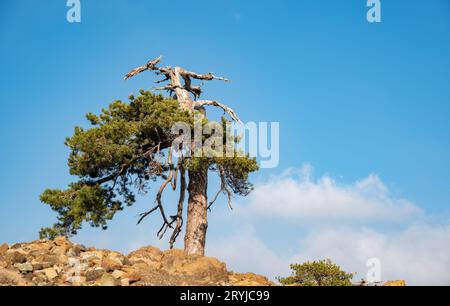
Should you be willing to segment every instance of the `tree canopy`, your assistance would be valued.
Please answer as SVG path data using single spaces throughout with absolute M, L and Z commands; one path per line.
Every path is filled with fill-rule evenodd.
M 160 178 L 164 181 L 156 198 L 157 206 L 141 216 L 140 221 L 155 210 L 160 210 L 164 223 L 160 231 L 160 236 L 177 221 L 182 218 L 179 209 L 176 215 L 168 217 L 161 202 L 161 194 L 167 184 L 171 183 L 172 187 L 176 188 L 178 173 L 180 178 L 180 200 L 184 200 L 184 190 L 186 186 L 184 179 L 184 171 L 199 168 L 215 171 L 221 179 L 220 193 L 226 193 L 230 202 L 232 194 L 246 195 L 253 189 L 248 180 L 249 173 L 258 170 L 256 159 L 236 154 L 232 157 L 201 157 L 181 158 L 175 163 L 172 159 L 171 144 L 177 136 L 171 132 L 172 126 L 179 121 L 193 126 L 193 115 L 181 108 L 177 100 L 141 90 L 139 96 L 130 95 L 128 104 L 119 100 L 112 103 L 98 115 L 90 113 L 85 116 L 92 126 L 88 128 L 76 127 L 72 136 L 66 139 L 65 144 L 70 150 L 68 161 L 70 174 L 78 177 L 77 181 L 69 185 L 67 190 L 53 189 L 46 189 L 40 197 L 42 202 L 49 205 L 58 215 L 58 221 L 52 228 L 43 228 L 40 233 L 41 237 L 53 238 L 60 235 L 68 236 L 75 235 L 85 222 L 95 227 L 107 228 L 107 221 L 112 219 L 117 212 L 134 203 L 139 192 L 145 193 L 149 188 L 149 183 Z M 181 229 L 179 223 L 176 229 L 175 239 Z M 224 126 L 226 121 L 222 119 Z

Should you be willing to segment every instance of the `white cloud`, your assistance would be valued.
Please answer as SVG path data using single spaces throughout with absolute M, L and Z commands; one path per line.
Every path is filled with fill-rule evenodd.
M 357 279 L 366 278 L 366 263 L 369 258 L 378 258 L 381 263 L 381 276 L 383 280 L 392 280 L 403 279 L 412 285 L 450 285 L 450 226 L 439 226 L 422 225 L 418 226 L 411 226 L 400 232 L 385 234 L 372 229 L 342 228 L 330 228 L 322 231 L 312 232 L 301 240 L 299 254 L 291 260 L 298 262 L 323 258 L 329 258 L 338 263 L 349 272 L 357 272 Z
M 353 220 L 361 222 L 368 221 L 401 221 L 421 214 L 421 210 L 407 200 L 393 198 L 388 189 L 376 175 L 370 175 L 366 178 L 348 185 L 340 185 L 330 176 L 326 175 L 317 180 L 312 179 L 312 168 L 306 165 L 297 173 L 291 169 L 279 177 L 275 177 L 257 187 L 249 198 L 249 204 L 244 207 L 244 212 L 272 217 L 276 216 L 288 219 L 315 221 L 332 221 Z
M 383 281 L 403 279 L 412 285 L 450 285 L 450 225 L 439 225 L 429 222 L 432 218 L 408 200 L 394 197 L 384 183 L 375 175 L 370 175 L 366 178 L 346 185 L 337 183 L 334 179 L 326 175 L 317 180 L 312 179 L 312 167 L 304 166 L 300 171 L 290 170 L 279 176 L 258 185 L 248 200 L 237 207 L 237 213 L 233 216 L 235 224 L 246 224 L 242 231 L 235 227 L 231 236 L 211 239 L 208 249 L 211 254 L 226 261 L 230 268 L 242 272 L 251 270 L 271 277 L 289 274 L 288 270 L 289 264 L 329 258 L 340 265 L 348 272 L 356 272 L 356 281 L 366 277 L 367 270 L 366 263 L 369 258 L 378 258 L 381 263 L 381 276 Z M 280 238 L 276 248 L 270 249 L 266 243 L 274 239 L 263 236 L 255 237 L 260 225 L 264 233 L 268 226 L 276 230 Z M 249 226 L 254 226 L 256 230 L 248 230 Z M 260 216 L 267 216 L 271 219 L 261 219 Z M 390 225 L 386 227 L 379 224 Z
M 226 262 L 229 268 L 239 272 L 251 271 L 265 275 L 274 280 L 276 276 L 289 276 L 289 264 L 328 258 L 340 265 L 347 272 L 357 273 L 354 282 L 366 277 L 368 269 L 365 265 L 370 258 L 379 258 L 381 265 L 381 277 L 383 281 L 404 279 L 410 285 L 450 285 L 450 226 L 437 226 L 421 225 L 419 226 L 412 226 L 402 231 L 389 234 L 382 233 L 373 229 L 333 227 L 316 231 L 312 230 L 297 242 L 286 242 L 290 243 L 297 243 L 296 255 L 290 256 L 283 249 L 271 250 L 250 231 L 240 233 L 214 240 L 208 248 L 208 255 L 215 256 Z
M 272 250 L 268 247 L 260 240 L 256 238 L 252 229 L 242 229 L 229 236 L 222 236 L 210 241 L 207 246 L 207 256 L 211 256 L 216 257 L 227 264 L 228 269 L 243 273 L 250 272 L 264 275 L 273 280 L 278 276 L 286 275 L 289 271 L 289 265 Z

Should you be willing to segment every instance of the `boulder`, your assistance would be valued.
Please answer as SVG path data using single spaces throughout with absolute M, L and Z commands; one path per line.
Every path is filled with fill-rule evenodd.
M 228 273 L 225 264 L 214 258 L 194 255 L 187 255 L 181 250 L 174 249 L 164 252 L 161 264 L 162 269 L 166 271 L 170 274 L 179 275 L 185 275 L 200 279 L 207 283 L 220 282 L 224 282 L 228 281 Z
M 13 265 L 19 263 L 25 263 L 27 260 L 27 258 L 25 254 L 24 253 L 17 250 L 8 250 L 4 256 L 4 260 L 10 265 Z
M 70 257 L 76 257 L 80 255 L 80 253 L 86 251 L 86 247 L 83 245 L 79 244 L 75 244 L 67 251 L 66 255 Z
M 25 263 L 18 263 L 14 264 L 14 267 L 22 273 L 25 274 L 33 271 L 33 265 L 31 263 L 27 262 Z
M 44 269 L 43 272 L 47 278 L 49 280 L 53 280 L 58 277 L 58 272 L 53 268 L 46 268 L 48 269 Z
M 130 283 L 129 279 L 125 278 L 126 279 L 121 279 L 120 282 L 121 282 L 121 286 L 129 286 L 130 284 Z
M 66 238 L 68 237 L 62 236 L 58 236 L 60 237 L 56 237 L 53 241 L 56 246 L 68 245 L 72 245 L 72 243 Z
M 126 273 L 122 276 L 127 279 L 128 279 L 129 283 L 134 283 L 140 281 L 142 277 L 142 273 L 140 272 L 143 270 L 137 269 L 137 268 L 133 266 L 134 267 L 124 267 L 123 270 Z
M 96 285 L 103 286 L 120 286 L 121 284 L 121 282 L 109 274 L 108 273 L 104 273 L 100 279 L 100 280 L 96 282 Z
M 33 252 L 40 251 L 48 252 L 49 251 L 52 249 L 53 245 L 51 242 L 47 241 L 37 241 L 37 242 L 26 245 L 24 248 L 25 249 L 31 253 Z
M 149 247 L 144 247 L 138 250 L 131 253 L 127 257 L 131 265 L 132 264 L 145 264 L 148 268 L 153 269 L 159 269 L 161 266 L 161 260 L 163 256 L 163 252 L 157 248 L 156 247 L 148 246 Z
M 119 259 L 112 257 L 105 257 L 101 262 L 101 266 L 108 272 L 110 272 L 121 268 L 122 267 L 122 263 Z
M 0 258 L 4 256 L 8 250 L 9 248 L 8 244 L 5 243 L 5 244 L 0 245 Z
M 383 286 L 388 286 L 401 287 L 406 286 L 406 281 L 402 280 L 398 280 L 396 281 L 389 281 L 383 284 Z
M 233 286 L 272 286 L 276 285 L 272 282 L 268 280 L 268 278 L 263 276 L 252 273 L 242 273 L 244 274 L 236 273 L 230 273 L 229 277 L 230 283 Z
M 6 269 L 0 268 L 0 285 L 21 286 L 29 285 L 29 282 L 21 276 L 18 272 Z
M 94 281 L 100 278 L 104 273 L 105 275 L 105 270 L 101 267 L 96 267 L 98 268 L 91 269 L 87 271 L 86 270 L 85 276 L 87 281 Z
M 116 270 L 111 274 L 114 278 L 119 279 L 123 279 L 126 274 L 124 271 L 118 270 Z

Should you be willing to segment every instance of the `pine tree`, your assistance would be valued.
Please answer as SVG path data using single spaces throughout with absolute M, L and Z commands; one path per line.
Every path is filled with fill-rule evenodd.
M 71 151 L 68 161 L 70 174 L 78 177 L 77 181 L 69 185 L 67 190 L 49 189 L 45 190 L 40 198 L 42 202 L 49 205 L 58 215 L 58 222 L 50 228 L 44 228 L 39 232 L 42 238 L 53 238 L 60 235 L 67 236 L 76 235 L 85 221 L 95 227 L 107 228 L 107 222 L 113 218 L 115 214 L 136 201 L 136 195 L 147 191 L 151 182 L 161 179 L 162 183 L 156 195 L 155 206 L 140 216 L 138 224 L 151 214 L 159 210 L 163 223 L 157 235 L 161 238 L 171 228 L 170 247 L 172 248 L 183 227 L 183 215 L 185 203 L 186 191 L 188 192 L 186 230 L 184 244 L 186 254 L 204 254 L 207 226 L 207 213 L 219 195 L 223 193 L 227 195 L 229 206 L 233 194 L 247 196 L 252 189 L 252 185 L 248 180 L 249 174 L 257 170 L 258 166 L 254 158 L 234 152 L 232 156 L 198 156 L 192 152 L 199 149 L 193 138 L 189 139 L 189 154 L 180 154 L 175 158 L 177 134 L 173 132 L 173 126 L 181 121 L 192 128 L 198 123 L 205 126 L 209 121 L 206 116 L 205 106 L 214 106 L 222 108 L 232 119 L 239 122 L 239 118 L 233 110 L 220 102 L 212 100 L 198 100 L 202 92 L 201 87 L 192 84 L 192 79 L 203 80 L 227 80 L 209 73 L 203 75 L 188 71 L 180 67 L 156 67 L 162 57 L 158 57 L 144 65 L 133 70 L 126 75 L 127 79 L 145 71 L 153 71 L 165 78 L 155 83 L 168 81 L 167 85 L 154 89 L 169 91 L 168 97 L 141 90 L 139 97 L 129 96 L 129 102 L 115 101 L 97 115 L 90 113 L 86 116 L 92 127 L 87 130 L 76 126 L 73 136 L 66 139 L 65 144 Z M 211 202 L 208 203 L 208 172 L 216 172 L 220 178 L 220 189 Z M 174 190 L 179 189 L 179 199 L 175 206 L 168 207 L 162 203 L 162 194 L 169 184 Z M 220 125 L 227 129 L 229 121 L 222 118 Z M 168 215 L 167 210 L 176 210 L 175 215 Z M 223 137 L 224 149 L 225 150 L 227 137 Z M 238 142 L 238 136 L 232 140 Z M 201 145 L 206 140 L 203 136 Z

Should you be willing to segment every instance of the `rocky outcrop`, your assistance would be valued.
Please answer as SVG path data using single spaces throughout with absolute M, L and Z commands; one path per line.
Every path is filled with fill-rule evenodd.
M 383 284 L 383 286 L 398 287 L 402 287 L 407 286 L 406 281 L 404 280 L 398 280 L 396 281 L 389 281 Z
M 267 286 L 274 285 L 266 277 L 250 273 L 242 274 L 228 272 L 225 264 L 214 258 L 195 255 L 187 255 L 181 250 L 175 250 L 162 251 L 154 247 L 145 247 L 133 252 L 126 256 L 118 252 L 88 248 L 82 245 L 72 243 L 64 237 L 59 237 L 53 241 L 45 240 L 40 240 L 29 243 L 20 243 L 9 246 L 5 244 L 0 245 L 0 285 L 27 286 L 48 286 L 61 285 L 84 286 L 142 286 L 175 285 L 227 285 L 250 286 Z

